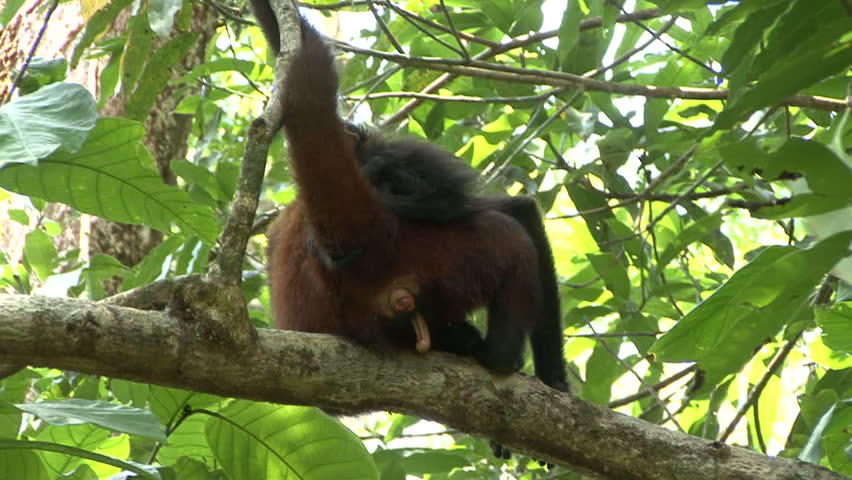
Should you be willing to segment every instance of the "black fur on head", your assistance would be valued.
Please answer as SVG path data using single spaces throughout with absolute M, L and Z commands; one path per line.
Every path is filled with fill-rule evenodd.
M 479 189 L 479 174 L 453 155 L 429 143 L 411 139 L 385 139 L 365 129 L 350 124 L 346 128 L 357 137 L 358 157 L 362 165 L 362 171 L 377 191 L 382 202 L 393 214 L 405 219 L 425 222 L 442 223 L 457 221 L 483 210 L 474 197 Z

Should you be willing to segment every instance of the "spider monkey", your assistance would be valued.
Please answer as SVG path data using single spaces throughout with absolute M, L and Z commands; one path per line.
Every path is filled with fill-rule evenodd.
M 536 375 L 547 385 L 561 391 L 570 391 L 565 376 L 559 294 L 552 255 L 537 204 L 529 197 L 492 197 L 476 194 L 477 173 L 454 156 L 426 142 L 406 139 L 386 139 L 342 121 L 337 112 L 338 79 L 330 50 L 317 31 L 302 18 L 301 46 L 289 65 L 283 95 L 284 128 L 298 193 L 269 229 L 269 275 L 275 326 L 282 329 L 338 335 L 381 348 L 432 349 L 475 357 L 483 366 L 502 374 L 517 372 L 522 366 L 525 337 L 530 335 Z M 253 8 L 273 52 L 279 49 L 279 28 L 267 0 L 252 0 Z M 466 317 L 481 306 L 487 309 L 487 331 L 484 338 Z

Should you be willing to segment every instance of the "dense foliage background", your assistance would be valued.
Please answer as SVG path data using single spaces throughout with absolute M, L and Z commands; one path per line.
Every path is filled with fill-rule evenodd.
M 531 0 L 315 1 L 301 9 L 323 31 L 339 38 L 344 116 L 395 133 L 429 139 L 481 171 L 485 189 L 536 196 L 545 212 L 561 281 L 566 357 L 577 396 L 670 428 L 828 467 L 852 476 L 852 168 L 852 128 L 848 104 L 852 58 L 852 3 L 840 0 L 697 1 Z M 59 2 L 7 2 L 1 13 L 3 51 L 18 50 L 13 74 L 0 77 L 0 221 L 0 288 L 9 293 L 79 296 L 95 300 L 167 277 L 206 271 L 236 188 L 247 130 L 268 95 L 273 73 L 260 31 L 249 23 L 243 2 L 145 2 L 133 9 L 129 0 L 68 3 L 82 28 L 67 29 L 52 16 Z M 504 461 L 491 458 L 487 442 L 408 416 L 384 413 L 344 420 L 348 429 L 315 409 L 263 404 L 45 368 L 27 368 L 0 380 L 0 479 L 119 478 L 130 470 L 145 478 L 344 478 L 580 478 L 560 467 L 549 471 L 523 456 Z M 143 225 L 166 234 L 131 262 L 89 240 L 92 218 Z M 244 295 L 256 327 L 270 326 L 262 235 L 256 235 L 244 263 Z M 257 228 L 296 193 L 280 139 L 272 150 Z M 174 138 L 156 130 L 152 117 L 175 114 L 188 121 L 181 154 L 163 157 L 157 149 Z M 67 40 L 66 58 L 29 56 L 42 31 Z M 96 64 L 85 87 L 70 80 L 85 63 Z M 24 36 L 21 17 L 30 19 L 36 36 Z M 201 41 L 201 54 L 191 63 L 189 51 Z M 48 201 L 67 205 L 60 215 Z

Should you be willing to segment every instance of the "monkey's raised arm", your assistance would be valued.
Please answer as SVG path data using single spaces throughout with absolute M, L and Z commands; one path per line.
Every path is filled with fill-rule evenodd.
M 301 23 L 301 45 L 289 65 L 283 87 L 283 108 L 284 128 L 288 142 L 290 160 L 311 234 L 311 246 L 323 259 L 343 265 L 358 258 L 390 255 L 395 229 L 395 218 L 389 214 L 378 198 L 377 193 L 363 173 L 356 153 L 357 135 L 349 131 L 337 113 L 337 97 L 338 79 L 330 49 L 317 31 L 302 18 Z M 275 39 L 272 49 L 277 46 L 278 26 L 274 18 L 258 19 L 269 40 Z M 257 13 L 268 16 L 272 13 L 266 0 L 251 0 Z

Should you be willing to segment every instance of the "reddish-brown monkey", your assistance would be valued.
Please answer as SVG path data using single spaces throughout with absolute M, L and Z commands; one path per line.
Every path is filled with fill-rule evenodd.
M 293 174 L 298 184 L 298 195 L 271 227 L 269 234 L 269 274 L 276 327 L 284 329 L 340 335 L 368 345 L 441 350 L 476 357 L 484 366 L 501 373 L 512 373 L 522 367 L 525 337 L 531 338 L 536 375 L 549 386 L 567 392 L 563 355 L 558 291 L 552 256 L 539 212 L 533 200 L 525 197 L 486 197 L 475 195 L 476 173 L 449 154 L 423 141 L 381 139 L 343 122 L 337 114 L 337 78 L 331 53 L 317 32 L 302 21 L 302 44 L 289 67 L 283 98 L 284 124 Z M 255 10 L 273 49 L 278 47 L 278 28 L 265 0 L 253 0 Z M 487 308 L 488 322 L 485 338 L 467 320 L 468 314 L 480 307 Z

